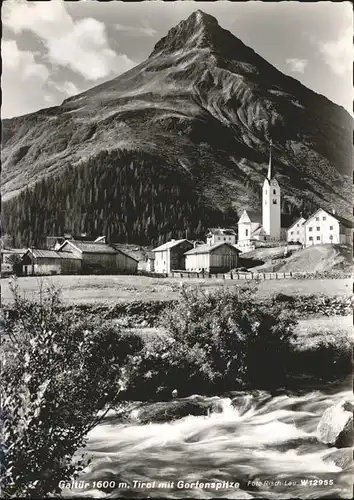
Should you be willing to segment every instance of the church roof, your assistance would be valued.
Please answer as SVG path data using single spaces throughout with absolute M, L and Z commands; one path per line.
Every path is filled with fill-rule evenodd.
M 251 222 L 256 223 L 262 223 L 262 212 L 254 211 L 252 211 L 246 210 L 248 217 L 250 218 Z
M 269 163 L 268 166 L 267 178 L 269 181 L 273 178 L 274 174 L 272 170 L 272 139 L 270 142 Z
M 259 227 L 255 229 L 252 233 L 252 236 L 258 235 L 267 234 L 264 228 L 262 227 L 264 226 L 259 226 Z

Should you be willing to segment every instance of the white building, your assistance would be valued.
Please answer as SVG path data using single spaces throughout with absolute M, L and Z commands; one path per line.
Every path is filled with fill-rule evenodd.
M 174 270 L 185 270 L 185 252 L 193 248 L 193 244 L 189 241 L 185 239 L 176 240 L 172 239 L 171 241 L 167 242 L 152 250 L 155 256 L 154 261 L 154 271 L 157 273 L 168 273 Z
M 312 245 L 325 244 L 346 244 L 351 245 L 353 240 L 353 224 L 349 221 L 339 216 L 335 213 L 330 213 L 321 208 L 320 208 L 303 223 L 305 235 L 305 246 L 307 247 Z
M 300 242 L 303 246 L 305 243 L 305 228 L 304 224 L 306 220 L 305 218 L 301 216 L 301 217 L 296 220 L 287 230 L 287 236 L 286 238 L 288 243 Z
M 206 240 L 208 244 L 213 244 L 221 242 L 226 242 L 232 245 L 236 245 L 236 237 L 237 237 L 236 233 L 233 229 L 219 228 L 211 228 L 207 230 L 206 236 Z

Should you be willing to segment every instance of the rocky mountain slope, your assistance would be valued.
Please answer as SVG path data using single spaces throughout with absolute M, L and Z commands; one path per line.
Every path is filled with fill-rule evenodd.
M 334 207 L 344 218 L 351 214 L 351 149 L 352 119 L 344 109 L 305 87 L 296 80 L 280 72 L 229 32 L 220 27 L 216 19 L 198 10 L 171 30 L 156 45 L 148 59 L 119 77 L 64 101 L 62 105 L 3 121 L 2 138 L 2 186 L 6 231 L 14 231 L 14 220 L 25 211 L 18 195 L 27 186 L 31 187 L 40 180 L 56 178 L 61 185 L 62 197 L 72 220 L 74 196 L 65 184 L 66 166 L 82 167 L 88 160 L 95 173 L 95 159 L 103 152 L 125 151 L 135 166 L 137 184 L 143 183 L 146 178 L 161 180 L 159 189 L 164 189 L 164 181 L 172 171 L 176 185 L 192 185 L 190 197 L 198 200 L 196 221 L 190 227 L 209 226 L 202 214 L 206 206 L 215 215 L 214 222 L 236 222 L 242 208 L 259 209 L 261 205 L 261 186 L 266 172 L 268 157 L 268 141 L 272 137 L 274 163 L 283 194 L 283 211 L 310 212 L 318 206 L 329 209 Z M 90 209 L 91 198 L 86 206 L 75 207 L 77 228 L 93 229 L 84 214 Z M 170 217 L 167 229 L 159 228 L 165 234 L 182 234 L 181 214 L 177 214 L 174 219 Z M 128 161 L 122 158 L 109 167 L 117 172 L 109 179 L 119 186 L 120 168 Z M 46 216 L 56 220 L 63 207 L 47 207 Z M 123 241 L 124 226 L 117 227 L 109 232 Z M 72 224 L 65 214 L 56 230 Z M 149 169 L 141 167 L 141 158 L 149 157 Z M 152 201 L 147 205 L 147 212 L 153 212 Z M 121 204 L 119 211 L 128 209 Z M 104 198 L 106 205 L 111 200 Z M 154 169 L 155 160 L 159 167 Z

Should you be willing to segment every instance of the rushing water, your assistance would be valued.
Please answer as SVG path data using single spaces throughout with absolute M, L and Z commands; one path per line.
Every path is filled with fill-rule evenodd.
M 188 416 L 172 422 L 142 425 L 138 423 L 121 424 L 110 417 L 90 433 L 87 451 L 92 461 L 87 470 L 80 478 L 87 483 L 84 489 L 65 489 L 64 495 L 116 498 L 241 498 L 352 498 L 352 468 L 343 470 L 325 459 L 334 450 L 316 441 L 316 429 L 320 418 L 326 408 L 344 398 L 352 397 L 352 391 L 327 391 L 311 391 L 300 395 L 282 395 L 272 396 L 262 391 L 225 398 L 217 398 L 222 409 L 221 413 L 212 413 L 207 416 Z M 117 488 L 97 488 L 94 482 L 107 480 Z M 265 484 L 266 480 L 277 481 L 277 485 Z M 132 416 L 138 416 L 138 411 L 133 409 Z M 209 483 L 209 487 L 201 486 L 200 482 Z M 151 483 L 142 486 L 138 481 Z M 311 481 L 305 485 L 301 482 L 305 480 Z M 238 487 L 229 482 L 240 483 Z M 193 485 L 199 479 L 199 485 Z

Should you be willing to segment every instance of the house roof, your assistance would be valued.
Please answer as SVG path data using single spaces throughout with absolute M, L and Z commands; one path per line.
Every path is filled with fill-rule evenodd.
M 61 260 L 62 259 L 74 259 L 81 260 L 81 257 L 74 254 L 70 252 L 60 251 L 61 252 L 57 252 L 57 253 Z
M 79 250 L 83 253 L 106 254 L 116 254 L 120 252 L 116 249 L 103 243 L 96 243 L 92 241 L 84 241 L 70 240 L 66 240 L 59 249 L 60 252 L 64 246 L 68 244 L 74 247 Z
M 301 224 L 302 226 L 306 221 L 306 219 L 305 218 L 301 216 L 302 217 L 300 217 L 293 221 L 291 225 L 287 227 L 286 226 L 282 226 L 282 227 L 286 227 L 287 231 L 288 230 L 292 229 L 295 225 L 301 221 L 302 221 Z
M 326 213 L 327 215 L 331 216 L 337 220 L 344 226 L 349 228 L 353 228 L 354 227 L 354 223 L 352 221 L 338 215 L 339 214 L 333 213 L 332 213 L 322 208 L 318 208 L 313 214 L 311 214 L 305 222 L 306 223 L 312 218 L 320 211 L 322 211 Z
M 116 244 L 112 243 L 111 245 L 117 252 L 118 253 L 122 254 L 131 259 L 137 262 L 139 262 L 139 259 L 134 257 L 130 253 L 129 251 L 123 251 L 122 249 L 117 246 L 120 244 Z M 102 242 L 98 242 L 98 244 L 103 245 L 103 243 Z
M 31 253 L 35 258 L 47 258 L 60 259 L 60 257 L 56 251 L 52 250 L 40 249 L 32 248 L 27 250 L 27 252 Z
M 237 253 L 242 253 L 236 247 L 232 245 L 227 242 L 220 242 L 212 245 L 206 244 L 198 246 L 186 252 L 185 251 L 185 255 L 200 254 L 207 254 L 212 252 L 220 247 L 225 246 L 225 245 Z
M 164 251 L 174 247 L 177 246 L 183 242 L 187 242 L 191 244 L 188 239 L 182 239 L 178 240 L 171 240 L 156 248 L 151 251 L 154 252 Z
M 349 227 L 347 228 L 352 228 L 354 227 L 354 223 L 351 221 L 347 219 L 337 215 L 338 214 L 329 214 L 331 215 L 335 218 L 344 226 Z
M 44 258 L 63 259 L 80 259 L 80 257 L 76 256 L 73 254 L 69 252 L 59 252 L 52 250 L 42 249 L 30 248 L 32 249 L 28 249 L 26 253 L 32 253 L 32 255 L 36 258 Z
M 240 221 L 246 213 L 252 223 L 262 223 L 262 212 L 248 210 L 244 210 L 239 220 Z
M 236 235 L 236 233 L 233 229 L 227 228 L 210 228 L 207 230 L 207 234 L 220 235 Z
M 26 248 L 22 249 L 1 249 L 1 253 L 4 254 L 18 254 L 22 255 L 26 253 L 28 249 Z

